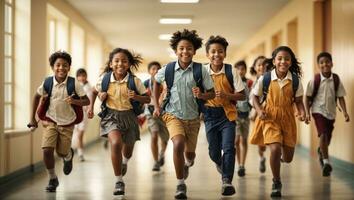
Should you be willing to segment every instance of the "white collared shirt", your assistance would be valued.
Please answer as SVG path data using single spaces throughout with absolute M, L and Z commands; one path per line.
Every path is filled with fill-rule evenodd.
M 281 89 L 288 83 L 287 79 L 292 80 L 292 76 L 290 71 L 289 71 L 284 79 L 279 79 L 276 74 L 275 70 L 274 68 L 271 72 L 271 81 L 272 81 L 276 80 L 279 85 Z M 257 96 L 262 96 L 263 94 L 263 80 L 264 76 L 261 76 L 257 81 L 253 89 L 252 90 L 252 94 L 256 95 Z M 299 82 L 298 88 L 295 94 L 295 97 L 298 97 L 303 96 L 303 87 L 300 79 Z
M 338 97 L 344 97 L 346 94 L 346 92 L 343 85 L 341 81 L 340 81 L 337 92 L 335 93 L 334 85 L 333 74 L 328 78 L 324 77 L 321 73 L 320 75 L 321 79 L 320 80 L 320 85 L 316 96 L 313 100 L 313 103 L 311 109 L 312 113 L 317 113 L 321 114 L 325 117 L 332 120 L 335 119 L 336 115 L 336 107 L 335 96 Z M 308 96 L 312 96 L 313 91 L 314 87 L 314 79 L 313 79 L 311 80 L 310 80 L 307 86 L 306 95 Z

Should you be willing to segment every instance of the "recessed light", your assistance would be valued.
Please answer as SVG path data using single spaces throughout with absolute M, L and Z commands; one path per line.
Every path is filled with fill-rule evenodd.
M 161 40 L 170 40 L 172 36 L 172 34 L 161 34 L 157 37 Z
M 190 24 L 192 23 L 192 19 L 190 18 L 161 18 L 159 21 L 160 24 Z
M 197 3 L 200 1 L 198 0 L 160 0 L 161 3 Z

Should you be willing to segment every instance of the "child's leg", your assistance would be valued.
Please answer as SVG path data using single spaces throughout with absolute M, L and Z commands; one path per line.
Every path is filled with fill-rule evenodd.
M 109 141 L 111 145 L 111 156 L 112 164 L 115 176 L 121 176 L 122 170 L 121 171 L 122 155 L 122 151 L 123 145 L 122 136 L 120 132 L 116 130 L 112 131 L 108 134 Z
M 284 145 L 282 147 L 282 160 L 283 162 L 290 163 L 292 161 L 294 154 L 294 149 L 296 148 L 292 147 L 291 147 Z
M 281 152 L 281 144 L 279 143 L 272 143 L 268 145 L 270 149 L 270 164 L 273 176 L 273 179 L 278 180 L 280 180 L 280 168 L 281 162 L 280 164 Z
M 240 159 L 241 153 L 241 146 L 240 148 L 241 144 L 240 145 L 241 141 L 240 137 L 241 137 L 238 133 L 236 136 L 235 142 L 236 156 L 237 162 L 240 166 L 241 161 L 241 157 Z
M 240 139 L 241 141 L 241 152 L 240 161 L 240 165 L 244 166 L 245 164 L 246 157 L 248 148 L 247 139 L 248 138 L 244 138 L 242 135 Z
M 261 158 L 265 157 L 264 156 L 264 153 L 266 149 L 266 146 L 264 146 L 258 145 L 258 153 Z
M 54 148 L 52 147 L 47 147 L 43 148 L 43 160 L 46 167 L 46 169 L 51 170 L 49 169 L 54 169 L 55 165 L 54 154 Z
M 222 138 L 221 137 L 222 143 L 222 149 L 223 153 L 222 158 L 222 176 L 223 180 L 226 179 L 231 183 L 231 182 L 233 178 L 235 162 L 235 150 L 234 146 L 235 136 L 235 125 L 231 122 L 227 122 L 222 128 L 221 132 Z
M 77 146 L 78 154 L 79 156 L 83 156 L 83 139 L 84 131 L 82 130 L 78 130 L 76 134 L 77 138 Z
M 172 138 L 173 146 L 173 158 L 175 167 L 175 171 L 177 179 L 183 179 L 184 177 L 184 173 L 183 169 L 184 165 L 185 162 L 183 152 L 184 154 L 185 142 L 185 136 L 183 135 L 177 135 Z
M 328 155 L 329 138 L 327 134 L 321 134 L 320 139 L 320 147 L 323 158 L 324 159 L 328 159 L 329 156 Z
M 208 145 L 209 152 L 209 156 L 214 163 L 219 167 L 221 168 L 222 162 L 221 147 L 222 149 L 221 139 L 222 141 L 221 135 L 218 130 L 216 126 L 215 128 L 215 123 L 209 122 L 205 122 L 205 126 L 207 139 L 209 146 Z
M 154 161 L 157 162 L 158 158 L 158 132 L 154 131 L 152 132 L 151 133 L 151 149 Z

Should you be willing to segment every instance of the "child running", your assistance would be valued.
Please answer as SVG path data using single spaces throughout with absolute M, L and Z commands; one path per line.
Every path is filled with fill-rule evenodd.
M 151 149 L 153 157 L 155 162 L 152 171 L 156 171 L 156 172 L 160 171 L 160 167 L 164 165 L 165 152 L 167 147 L 167 145 L 169 138 L 169 134 L 165 122 L 159 117 L 153 117 L 154 105 L 151 103 L 145 106 L 145 114 L 147 118 L 148 122 L 148 128 L 151 135 Z M 148 71 L 151 77 L 143 82 L 147 90 L 151 97 L 153 94 L 153 81 L 154 77 L 159 69 L 161 68 L 161 64 L 157 61 L 153 61 L 148 64 Z M 159 154 L 159 149 L 158 140 L 160 138 L 161 149 Z M 159 93 L 162 93 L 161 89 Z
M 243 84 L 245 89 L 246 99 L 241 101 L 237 101 L 236 107 L 237 107 L 236 133 L 235 145 L 236 151 L 236 156 L 239 167 L 237 172 L 240 177 L 245 176 L 245 164 L 248 146 L 248 140 L 250 121 L 249 117 L 249 113 L 251 109 L 249 102 L 249 96 L 250 90 L 252 86 L 252 80 L 246 78 L 247 67 L 246 62 L 242 60 L 234 64 L 237 72 L 241 78 Z
M 92 119 L 93 115 L 94 104 L 97 94 L 103 103 L 103 108 L 100 114 L 101 120 L 100 126 L 101 130 L 101 136 L 108 137 L 111 147 L 111 156 L 114 173 L 116 177 L 116 183 L 113 195 L 125 195 L 125 186 L 123 178 L 127 171 L 127 164 L 132 155 L 135 142 L 140 139 L 140 133 L 137 118 L 136 107 L 136 102 L 149 103 L 151 98 L 146 95 L 146 90 L 141 80 L 132 74 L 133 69 L 137 70 L 141 61 L 141 57 L 137 55 L 133 55 L 129 50 L 120 48 L 115 48 L 109 55 L 108 61 L 104 70 L 104 74 L 100 76 L 95 87 L 94 95 L 89 108 L 88 117 Z
M 167 93 L 163 109 L 164 113 L 162 117 L 166 124 L 173 144 L 173 157 L 177 180 L 178 181 L 175 196 L 176 199 L 187 199 L 187 189 L 185 181 L 189 174 L 189 168 L 194 164 L 194 160 L 196 156 L 195 152 L 200 125 L 199 112 L 202 111 L 203 102 L 200 100 L 207 100 L 215 97 L 212 80 L 206 69 L 201 64 L 192 61 L 193 57 L 202 44 L 202 40 L 198 35 L 195 30 L 186 30 L 174 32 L 169 44 L 177 56 L 178 60 L 170 63 L 165 67 L 159 70 L 155 77 L 154 88 L 153 86 L 154 116 L 159 117 L 162 111 L 159 105 L 160 89 L 162 82 L 166 82 L 167 88 Z
M 59 184 L 55 169 L 54 149 L 58 156 L 63 158 L 64 165 L 63 170 L 64 174 L 67 175 L 71 173 L 73 166 L 73 161 L 74 152 L 71 146 L 74 125 L 77 121 L 79 113 L 76 113 L 72 105 L 81 106 L 89 105 L 89 100 L 84 91 L 80 83 L 72 77 L 68 76 L 70 69 L 72 60 L 70 55 L 63 51 L 58 51 L 50 55 L 49 62 L 53 72 L 53 76 L 47 77 L 43 83 L 38 88 L 33 101 L 32 117 L 30 123 L 27 125 L 33 130 L 38 127 L 38 123 L 35 117 L 38 106 L 41 100 L 41 107 L 47 100 L 49 105 L 44 110 L 45 116 L 41 117 L 44 130 L 42 137 L 43 160 L 49 177 L 49 182 L 45 189 L 48 192 L 55 192 Z
M 236 101 L 245 99 L 244 90 L 244 86 L 242 82 L 241 77 L 237 74 L 236 69 L 232 67 L 232 65 L 223 63 L 225 57 L 228 44 L 225 38 L 218 36 L 210 36 L 210 37 L 206 44 L 206 54 L 211 63 L 206 66 L 208 71 L 214 82 L 215 98 L 207 101 L 205 105 L 204 119 L 206 134 L 209 145 L 209 156 L 216 165 L 217 170 L 222 176 L 222 187 L 221 194 L 227 196 L 233 195 L 236 191 L 232 183 L 234 173 L 235 157 L 235 150 L 234 146 L 235 140 L 235 122 L 237 118 L 237 113 L 235 105 Z
M 281 197 L 281 193 L 282 185 L 280 177 L 280 169 L 281 161 L 288 163 L 292 162 L 297 137 L 296 124 L 293 103 L 295 103 L 298 113 L 298 118 L 301 122 L 305 120 L 305 113 L 302 99 L 303 93 L 303 88 L 300 81 L 301 73 L 300 65 L 293 52 L 288 46 L 281 46 L 273 51 L 272 58 L 275 69 L 270 72 L 265 73 L 257 82 L 252 92 L 254 96 L 253 102 L 258 114 L 252 136 L 250 140 L 252 144 L 267 145 L 270 149 L 270 164 L 273 176 L 273 181 L 271 197 Z M 260 106 L 259 96 L 265 96 L 265 107 Z
M 84 108 L 83 106 L 84 112 L 84 117 L 82 122 L 76 125 L 75 124 L 74 132 L 74 136 L 73 141 L 76 141 L 77 153 L 78 153 L 79 161 L 83 162 L 84 160 L 85 162 L 83 147 L 83 138 L 84 134 L 87 124 L 87 106 L 85 106 Z M 83 68 L 81 68 L 77 70 L 76 74 L 76 78 L 83 87 L 84 91 L 88 97 L 91 97 L 92 95 L 92 88 L 88 81 L 87 80 L 87 73 L 85 69 Z
M 311 112 L 314 119 L 320 141 L 319 146 L 317 150 L 322 171 L 322 176 L 330 176 L 332 169 L 329 159 L 328 147 L 330 143 L 332 136 L 336 114 L 337 98 L 339 99 L 339 103 L 346 122 L 349 122 L 349 116 L 347 112 L 346 105 L 344 97 L 346 94 L 344 87 L 337 74 L 332 72 L 333 63 L 331 54 L 322 51 L 317 57 L 317 63 L 321 72 L 315 75 L 314 79 L 308 82 L 305 100 L 306 110 L 306 123 L 309 123 L 311 118 Z

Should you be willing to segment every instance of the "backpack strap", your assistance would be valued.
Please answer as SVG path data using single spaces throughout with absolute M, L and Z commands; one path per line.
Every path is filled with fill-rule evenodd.
M 205 89 L 203 85 L 202 68 L 202 64 L 200 63 L 194 62 L 192 68 L 193 66 L 193 76 L 194 80 L 196 83 L 196 85 L 200 90 L 203 94 L 205 91 Z M 198 105 L 198 109 L 199 113 L 203 112 L 205 108 L 204 105 L 205 104 L 205 100 L 204 100 L 197 98 L 196 97 L 196 101 Z
M 338 91 L 340 80 L 339 76 L 337 74 L 333 73 L 332 72 L 333 76 L 334 85 L 335 93 L 335 97 L 337 92 Z
M 166 107 L 169 102 L 171 96 L 171 92 L 170 92 L 172 88 L 174 80 L 174 78 L 175 66 L 176 62 L 171 62 L 166 65 L 165 74 L 165 80 L 167 88 L 167 91 L 166 96 L 162 107 L 164 111 Z
M 43 87 L 45 91 L 48 95 L 48 97 L 50 97 L 52 92 L 53 84 L 53 76 L 50 76 L 48 77 L 44 80 Z
M 225 64 L 225 74 L 228 81 L 230 85 L 234 92 L 235 89 L 234 86 L 234 83 L 232 71 L 232 66 L 229 64 Z
M 75 89 L 75 78 L 69 76 L 67 80 L 67 90 L 68 96 L 74 95 L 77 96 Z
M 129 73 L 128 79 L 127 86 L 129 90 L 133 90 L 137 95 L 141 95 L 145 96 L 147 94 L 140 94 L 136 86 L 135 79 L 135 75 Z M 137 116 L 143 113 L 143 104 L 140 102 L 136 100 L 130 99 L 130 102 L 133 108 L 133 111 Z
M 263 103 L 266 99 L 268 92 L 269 87 L 271 80 L 271 72 L 266 72 L 263 77 L 263 82 L 262 80 L 263 85 L 263 89 L 262 87 L 263 93 L 261 103 Z
M 143 83 L 146 89 L 150 89 L 150 80 L 152 79 L 148 79 L 143 82 Z
M 294 100 L 296 96 L 296 91 L 298 90 L 299 84 L 299 78 L 295 73 L 291 73 L 292 77 L 292 82 L 293 96 Z
M 109 85 L 110 81 L 110 78 L 112 74 L 112 71 L 105 73 L 103 78 L 102 81 L 101 86 L 102 92 L 107 92 L 108 90 Z

